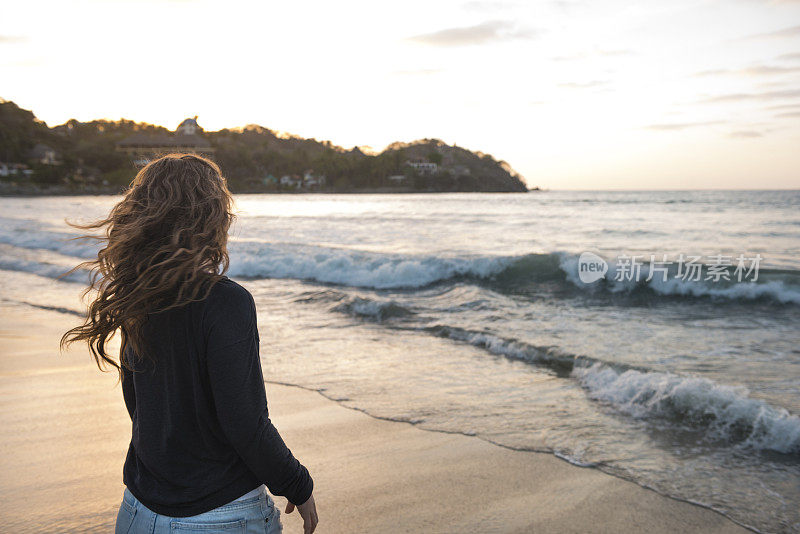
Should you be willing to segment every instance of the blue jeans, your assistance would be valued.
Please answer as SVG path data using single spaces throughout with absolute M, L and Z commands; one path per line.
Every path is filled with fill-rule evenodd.
M 278 534 L 282 532 L 280 520 L 280 511 L 276 508 L 273 499 L 267 494 L 265 486 L 261 486 L 261 492 L 256 496 L 234 501 L 199 515 L 187 517 L 171 517 L 155 513 L 147 508 L 131 494 L 129 490 L 125 488 L 116 523 L 115 534 L 216 534 Z

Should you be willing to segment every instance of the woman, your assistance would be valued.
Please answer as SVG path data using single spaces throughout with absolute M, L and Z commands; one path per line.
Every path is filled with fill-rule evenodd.
M 280 515 L 265 488 L 288 499 L 286 514 L 297 508 L 303 519 L 305 534 L 313 532 L 317 523 L 312 480 L 306 468 L 296 460 L 270 421 L 261 366 L 255 304 L 250 292 L 224 275 L 228 267 L 227 234 L 233 220 L 232 197 L 216 164 L 196 155 L 171 154 L 151 162 L 139 172 L 125 195 L 105 219 L 89 225 L 74 225 L 83 229 L 106 229 L 97 258 L 77 266 L 91 268 L 90 285 L 85 294 L 95 291 L 85 323 L 68 331 L 62 339 L 62 347 L 75 341 L 86 341 L 101 371 L 109 364 L 120 373 L 124 399 L 132 421 L 132 437 L 123 471 L 125 488 L 116 523 L 116 533 L 210 532 L 281 532 Z M 119 329 L 122 343 L 118 363 L 107 354 L 107 342 Z

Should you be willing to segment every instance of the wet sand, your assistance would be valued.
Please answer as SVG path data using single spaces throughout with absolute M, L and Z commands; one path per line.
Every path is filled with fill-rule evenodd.
M 748 532 L 717 513 L 692 504 L 680 502 L 590 468 L 576 467 L 547 454 L 507 450 L 473 437 L 424 431 L 408 424 L 379 420 L 342 406 L 313 391 L 270 383 L 266 386 L 273 421 L 297 457 L 310 468 L 314 478 L 321 533 L 390 532 L 630 532 L 667 533 L 676 532 L 721 533 Z M 65 329 L 77 322 L 77 317 L 53 311 L 0 303 L 0 523 L 4 532 L 111 532 L 122 493 L 122 468 L 130 436 L 130 423 L 114 373 L 100 373 L 81 346 L 59 356 L 56 343 Z M 282 516 L 285 532 L 303 532 L 297 512 Z M 280 497 L 275 499 L 283 511 L 286 501 Z

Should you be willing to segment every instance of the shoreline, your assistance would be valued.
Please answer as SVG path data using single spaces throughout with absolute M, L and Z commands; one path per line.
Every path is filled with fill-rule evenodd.
M 738 527 L 757 534 L 762 532 L 753 527 L 739 522 L 723 513 L 707 505 L 667 494 L 645 485 L 639 483 L 635 480 L 605 471 L 599 465 L 585 465 L 573 462 L 566 458 L 561 456 L 553 451 L 517 448 L 502 444 L 477 435 L 471 435 L 460 432 L 420 427 L 416 423 L 371 414 L 367 409 L 345 405 L 333 397 L 327 396 L 323 390 L 296 384 L 265 379 L 265 383 L 269 385 L 291 388 L 295 388 L 320 395 L 327 401 L 336 404 L 345 409 L 354 411 L 375 420 L 388 422 L 394 424 L 407 425 L 419 431 L 449 435 L 455 435 L 484 442 L 494 447 L 523 454 L 541 455 L 556 458 L 572 468 L 592 470 L 626 483 L 633 484 L 643 490 L 654 493 L 660 497 L 702 509 L 718 515 Z
M 381 187 L 377 188 L 370 188 L 335 190 L 241 190 L 232 191 L 233 195 L 248 194 L 293 195 L 316 194 L 418 194 L 445 193 L 487 193 L 491 194 L 500 193 L 531 193 L 544 192 L 545 190 L 537 188 L 529 189 L 525 191 L 492 191 L 474 190 L 470 191 L 456 190 L 419 190 L 411 188 Z M 48 196 L 59 197 L 82 196 L 115 196 L 123 194 L 126 188 L 124 187 L 115 188 L 101 187 L 78 190 L 71 188 L 55 186 L 53 189 L 27 188 L 16 190 L 4 189 L 0 183 L 0 197 L 44 197 Z
M 321 524 L 317 532 L 407 531 L 442 532 L 462 531 L 499 532 L 750 532 L 721 514 L 703 506 L 677 500 L 596 469 L 576 466 L 550 453 L 512 450 L 473 436 L 430 430 L 372 416 L 362 409 L 347 406 L 325 396 L 324 391 L 266 380 L 271 418 L 294 453 L 312 472 Z M 104 532 L 113 524 L 122 494 L 122 467 L 130 436 L 130 423 L 114 373 L 99 373 L 86 351 L 77 346 L 59 356 L 57 350 L 58 335 L 76 320 L 59 312 L 2 302 L 0 334 L 0 418 L 3 424 L 0 493 L 0 517 L 15 533 L 48 529 Z M 299 515 L 282 515 L 285 532 L 301 532 Z M 282 511 L 286 500 L 278 497 L 275 501 Z
M 312 194 L 321 195 L 349 195 L 372 194 L 437 194 L 460 193 L 511 194 L 541 192 L 545 190 L 511 191 L 450 191 L 428 190 L 394 190 L 370 189 L 368 190 L 333 191 L 232 191 L 233 195 L 301 195 Z M 124 189 L 116 192 L 108 191 L 81 191 L 59 192 L 46 191 L 38 192 L 0 192 L 0 198 L 23 198 L 54 197 L 93 196 L 118 196 L 124 194 Z

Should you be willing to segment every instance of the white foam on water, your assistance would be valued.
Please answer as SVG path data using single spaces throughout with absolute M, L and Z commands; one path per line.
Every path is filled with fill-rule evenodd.
M 665 281 L 655 278 L 648 283 L 650 288 L 662 295 L 675 295 L 700 297 L 704 296 L 736 300 L 753 300 L 763 298 L 769 298 L 784 304 L 790 303 L 795 304 L 800 304 L 800 288 L 790 287 L 782 281 L 752 282 L 743 282 L 724 287 L 715 287 L 706 283 L 697 281 L 685 281 L 673 278 Z
M 34 221 L 23 221 L 15 219 L 0 218 L 0 243 L 14 246 L 19 248 L 48 250 L 68 256 L 80 258 L 90 258 L 97 254 L 98 246 L 96 241 L 71 239 L 79 234 L 55 231 Z
M 231 276 L 259 278 L 294 278 L 359 287 L 378 288 L 417 288 L 460 275 L 469 275 L 479 277 L 488 277 L 505 269 L 513 259 L 508 257 L 444 257 L 375 253 L 341 248 L 287 244 L 274 244 L 251 242 L 233 242 L 231 248 Z
M 747 281 L 724 283 L 718 283 L 708 280 L 684 280 L 670 274 L 665 282 L 661 273 L 656 273 L 651 280 L 647 280 L 650 268 L 649 264 L 642 264 L 637 283 L 635 276 L 630 279 L 616 276 L 621 266 L 613 262 L 609 262 L 609 269 L 605 279 L 589 284 L 582 282 L 578 276 L 578 256 L 559 252 L 559 265 L 569 282 L 580 288 L 595 291 L 602 287 L 613 293 L 629 292 L 642 284 L 660 295 L 676 296 L 708 297 L 734 301 L 739 300 L 746 301 L 767 298 L 783 304 L 800 304 L 800 287 L 789 284 L 782 280 L 761 280 L 754 282 Z
M 600 362 L 589 366 L 575 366 L 571 374 L 588 390 L 590 398 L 610 404 L 617 410 L 636 418 L 663 417 L 694 426 L 707 428 L 713 438 L 734 442 L 742 446 L 788 453 L 800 453 L 800 418 L 784 409 L 750 397 L 746 388 L 718 384 L 705 378 L 687 377 L 665 372 L 644 372 L 636 370 L 620 371 Z
M 68 256 L 47 250 L 22 248 L 0 243 L 0 269 L 25 272 L 53 279 L 59 278 L 82 261 L 78 258 Z M 80 269 L 61 279 L 71 282 L 88 284 L 88 270 Z
M 422 287 L 458 276 L 489 279 L 527 256 L 442 256 L 381 253 L 342 248 L 284 243 L 267 243 L 232 239 L 229 245 L 231 260 L 230 275 L 254 278 L 291 278 L 377 289 Z M 800 304 L 800 288 L 783 280 L 765 280 L 725 284 L 716 284 L 705 281 L 692 281 L 671 277 L 665 281 L 658 275 L 643 283 L 657 294 L 666 295 L 720 298 L 733 301 L 740 300 L 770 299 L 783 304 Z M 33 221 L 0 218 L 0 244 L 11 245 L 20 249 L 51 251 L 73 259 L 75 264 L 84 259 L 95 257 L 99 246 L 94 240 L 71 240 L 78 234 L 56 231 L 50 227 Z M 578 277 L 578 255 L 563 253 L 553 253 L 559 257 L 559 265 L 568 281 L 579 288 L 593 290 L 602 288 L 613 293 L 629 292 L 639 285 L 633 280 L 615 280 L 619 266 L 611 262 L 605 279 L 591 284 L 582 283 Z M 37 266 L 27 257 L 15 264 L 16 254 L 5 251 L 2 268 L 27 271 L 48 276 L 56 276 L 52 267 Z M 649 265 L 642 264 L 640 280 L 647 278 Z

